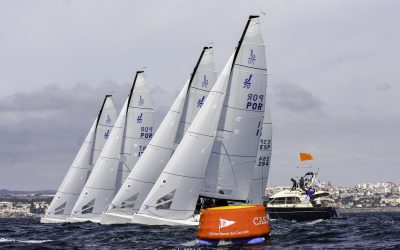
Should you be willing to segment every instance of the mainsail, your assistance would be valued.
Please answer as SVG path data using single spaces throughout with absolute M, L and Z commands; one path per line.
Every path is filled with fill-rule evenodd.
M 142 204 L 173 153 L 176 147 L 180 142 L 187 129 L 202 106 L 215 82 L 216 74 L 214 67 L 212 48 L 206 47 L 205 46 L 190 77 L 179 94 L 142 156 L 139 160 L 108 208 L 105 214 L 102 216 L 101 223 L 107 224 L 116 223 L 127 223 L 131 222 L 131 217 L 133 213 L 138 212 Z
M 124 180 L 133 168 L 135 164 L 144 151 L 153 134 L 153 112 L 152 103 L 150 99 L 150 92 L 145 80 L 143 71 L 137 71 L 130 94 L 115 124 L 109 140 L 105 146 L 81 194 L 73 209 L 71 217 L 69 221 L 73 222 L 89 220 L 98 222 L 102 213 L 104 212 L 120 187 Z
M 200 193 L 209 197 L 240 200 L 246 200 L 255 163 L 258 145 L 264 113 L 264 108 L 266 85 L 266 74 L 265 49 L 260 31 L 258 17 L 250 16 L 238 46 L 218 78 L 203 107 L 196 117 L 146 199 L 138 213 L 133 216 L 132 222 L 146 224 L 185 224 L 193 216 L 198 198 Z
M 270 108 L 268 104 L 266 104 L 264 121 L 263 122 L 262 133 L 260 138 L 257 156 L 256 164 L 253 172 L 253 176 L 251 180 L 249 194 L 247 199 L 250 203 L 255 204 L 259 204 L 263 203 L 263 198 L 265 195 L 265 191 L 267 184 L 271 160 L 272 150 L 272 122 L 271 117 Z
M 41 220 L 42 223 L 49 223 L 64 222 L 66 217 L 70 215 L 73 207 L 79 196 L 86 182 L 90 172 L 99 155 L 99 153 L 103 147 L 108 137 L 116 119 L 117 113 L 113 104 L 111 95 L 106 95 L 99 113 L 93 124 L 71 166 L 69 170 L 64 178 L 45 215 Z
M 265 96 L 267 84 L 267 74 L 264 42 L 260 30 L 259 18 L 256 16 L 250 16 L 236 51 L 234 62 L 232 66 L 230 82 L 225 99 L 224 105 L 218 127 L 217 137 L 214 143 L 212 152 L 208 163 L 205 182 L 200 193 L 201 196 L 227 200 L 246 201 L 248 196 L 250 180 L 255 166 L 257 152 L 264 116 Z

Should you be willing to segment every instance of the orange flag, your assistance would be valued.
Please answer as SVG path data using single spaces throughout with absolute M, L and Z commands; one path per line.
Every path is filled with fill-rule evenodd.
M 299 152 L 300 161 L 313 160 L 313 158 L 311 154 L 307 153 L 305 153 L 301 152 L 300 154 Z

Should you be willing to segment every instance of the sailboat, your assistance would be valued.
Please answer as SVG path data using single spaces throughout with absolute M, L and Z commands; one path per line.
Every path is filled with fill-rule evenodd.
M 267 184 L 271 160 L 272 150 L 272 121 L 271 116 L 270 107 L 266 101 L 265 114 L 262 129 L 262 133 L 260 137 L 259 145 L 257 154 L 256 163 L 250 185 L 249 193 L 247 199 L 249 203 L 254 204 L 262 204 L 264 201 L 265 192 Z
M 83 188 L 104 145 L 108 138 L 116 119 L 117 113 L 114 107 L 111 95 L 106 95 L 98 115 L 93 124 L 71 166 L 63 180 L 46 212 L 45 216 L 41 218 L 41 223 L 63 223 L 67 217 L 69 217 L 76 202 Z
M 198 217 L 194 215 L 200 196 L 211 199 L 232 200 L 246 202 L 249 191 L 250 181 L 254 170 L 264 116 L 264 110 L 267 75 L 265 55 L 265 46 L 261 35 L 258 16 L 250 16 L 238 45 L 236 49 L 225 66 L 203 106 L 200 110 L 144 202 L 138 213 L 133 215 L 132 222 L 141 224 L 158 225 L 198 225 Z
M 74 207 L 70 218 L 68 218 L 67 222 L 78 222 L 85 221 L 100 222 L 100 217 L 112 200 L 126 178 L 132 170 L 135 164 L 145 150 L 153 134 L 153 107 L 150 96 L 150 91 L 146 83 L 143 71 L 138 71 L 136 75 L 129 95 L 110 135 L 110 137 L 99 157 L 87 182 Z
M 160 126 L 143 154 L 104 214 L 101 219 L 101 224 L 131 223 L 133 213 L 137 213 L 148 194 L 159 176 L 196 115 L 202 106 L 210 91 L 214 85 L 216 78 L 216 74 L 214 66 L 212 47 L 204 47 L 191 75 L 180 92 Z

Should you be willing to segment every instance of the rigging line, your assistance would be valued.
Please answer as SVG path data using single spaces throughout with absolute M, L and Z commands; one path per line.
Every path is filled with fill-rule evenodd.
M 144 110 L 148 110 L 153 111 L 153 108 L 147 108 L 143 107 L 131 106 L 130 104 L 129 109 L 135 109 Z
M 262 71 L 267 71 L 267 68 L 262 68 L 254 67 L 246 65 L 236 63 L 235 66 L 240 66 L 246 68 L 254 69 Z
M 164 171 L 163 172 L 163 173 L 176 176 L 181 177 L 189 178 L 194 179 L 198 179 L 202 180 L 206 178 L 202 177 L 197 177 L 193 176 L 181 175 L 168 172 Z
M 127 179 L 138 182 L 150 184 L 154 185 L 156 183 L 152 182 L 144 181 L 136 179 L 135 179 L 128 177 Z
M 233 168 L 233 164 L 230 158 L 230 155 L 229 155 L 225 146 L 224 143 L 221 143 L 222 146 L 226 153 L 226 155 L 228 159 L 230 164 L 229 165 L 231 168 L 233 177 L 235 181 L 236 189 L 237 187 L 237 178 L 235 172 Z M 229 142 L 231 139 L 230 137 Z
M 192 86 L 189 88 L 199 90 L 200 91 L 209 93 L 210 91 L 211 90 L 207 90 Z
M 123 162 L 123 168 L 126 168 L 127 170 L 127 172 L 131 172 L 132 171 L 126 163 L 127 162 Z M 123 171 L 123 169 L 120 170 Z
M 179 211 L 186 211 L 190 212 L 194 210 L 187 210 L 189 209 L 184 210 L 174 209 L 168 208 L 170 209 L 162 209 L 164 210 Z M 148 208 L 152 208 L 157 209 L 155 208 L 159 205 L 158 204 L 154 206 L 147 205 L 143 204 L 143 206 L 147 206 Z M 160 218 L 166 218 L 158 215 L 157 215 L 149 210 L 149 209 L 144 210 L 147 211 Z
M 77 196 L 81 194 L 79 192 L 78 194 L 72 193 L 67 192 L 59 191 L 56 193 L 67 194 Z
M 113 128 L 113 126 L 99 123 L 98 126 L 99 128 L 99 126 L 104 127 Z
M 151 146 L 157 148 L 164 149 L 172 151 L 175 149 L 171 148 L 159 146 L 155 144 L 150 144 L 149 142 L 148 146 Z
M 114 189 L 115 188 L 110 189 L 104 188 L 99 188 L 87 186 L 86 188 L 89 189 L 102 190 L 113 191 Z

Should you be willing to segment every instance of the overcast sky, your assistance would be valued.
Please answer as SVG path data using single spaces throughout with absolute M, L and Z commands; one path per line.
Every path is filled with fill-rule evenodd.
M 204 45 L 212 43 L 218 73 L 237 44 L 249 14 L 267 13 L 259 18 L 266 46 L 268 69 L 268 96 L 271 102 L 273 125 L 273 154 L 269 185 L 290 185 L 290 178 L 299 174 L 296 168 L 297 154 L 301 151 L 313 153 L 315 159 L 313 165 L 320 170 L 320 179 L 340 185 L 353 185 L 363 182 L 392 181 L 400 184 L 400 71 L 399 66 L 400 24 L 400 1 L 338 1 L 235 1 L 229 0 L 183 1 L 18 1 L 9 0 L 0 2 L 0 188 L 24 190 L 43 189 L 57 189 L 77 152 L 96 115 L 105 94 L 112 93 L 118 111 L 127 95 L 136 70 L 146 69 L 146 77 L 152 89 L 158 124 L 188 77 Z

